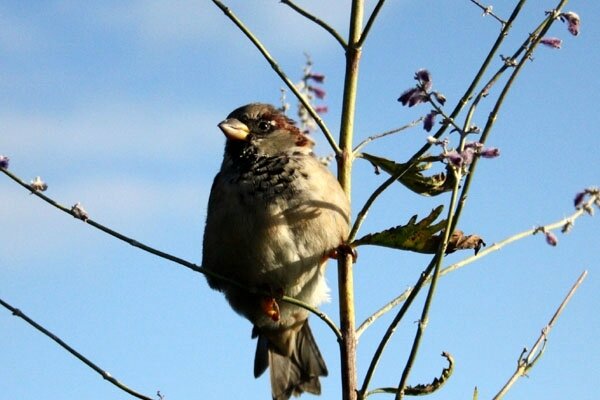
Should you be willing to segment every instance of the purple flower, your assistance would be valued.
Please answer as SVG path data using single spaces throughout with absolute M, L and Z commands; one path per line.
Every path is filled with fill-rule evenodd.
M 309 73 L 306 75 L 306 79 L 311 79 L 315 82 L 319 83 L 323 83 L 325 79 L 325 75 L 324 74 L 316 73 Z
M 444 105 L 446 101 L 446 97 L 441 93 L 437 92 L 433 92 L 433 96 L 434 95 L 436 100 L 443 106 Z
M 310 86 L 310 85 L 307 87 L 309 91 L 313 92 L 315 96 L 319 99 L 323 99 L 326 95 L 326 91 L 318 87 Z
M 0 155 L 0 168 L 5 169 L 7 169 L 9 165 L 9 161 L 10 161 L 9 157 L 2 155 Z
M 462 155 L 455 150 L 452 150 L 452 151 L 444 153 L 443 156 L 450 164 L 456 167 L 461 167 L 463 164 L 463 159 Z
M 574 204 L 575 208 L 579 208 L 582 204 L 585 198 L 586 194 L 585 190 L 581 192 L 577 193 L 574 199 Z
M 565 12 L 567 13 L 562 13 L 560 16 L 561 21 L 565 22 L 566 21 L 568 25 L 568 30 L 572 35 L 576 36 L 579 34 L 580 26 L 580 18 L 577 13 L 571 12 Z
M 549 47 L 557 49 L 560 49 L 562 44 L 562 40 L 558 38 L 554 37 L 545 37 L 540 40 L 540 43 Z
M 431 131 L 435 122 L 435 119 L 438 113 L 434 110 L 433 110 L 425 116 L 423 122 L 423 127 L 427 132 Z
M 470 143 L 466 143 L 464 147 L 465 149 L 469 148 L 477 150 L 481 150 L 483 148 L 483 144 L 479 142 L 468 142 Z
M 322 106 L 317 106 L 313 109 L 319 114 L 323 114 L 328 112 L 328 106 L 324 105 L 320 105 Z
M 494 158 L 499 156 L 500 154 L 500 152 L 498 148 L 494 148 L 492 147 L 490 148 L 485 148 L 480 151 L 480 156 L 484 158 Z
M 429 91 L 431 89 L 432 85 L 431 76 L 428 70 L 424 69 L 419 69 L 415 74 L 415 79 L 419 81 L 425 91 Z
M 554 246 L 556 246 L 558 242 L 558 240 L 556 236 L 550 231 L 546 231 L 545 234 L 546 241 L 549 245 Z
M 475 150 L 471 148 L 466 148 L 461 152 L 462 160 L 463 158 L 463 163 L 464 165 L 468 165 L 472 163 L 475 152 Z
M 418 88 L 411 88 L 402 93 L 398 100 L 404 106 L 408 105 L 409 108 L 413 106 L 427 101 L 427 96 L 425 92 Z

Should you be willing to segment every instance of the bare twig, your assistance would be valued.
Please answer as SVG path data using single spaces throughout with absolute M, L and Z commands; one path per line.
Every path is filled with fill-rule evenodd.
M 264 46 L 258 39 L 242 22 L 232 11 L 219 0 L 212 0 L 215 5 L 221 9 L 224 13 L 246 36 L 254 45 L 268 62 L 271 67 L 302 104 L 317 124 L 325 136 L 330 145 L 337 155 L 341 154 L 341 151 L 333 136 L 321 118 L 306 98 L 298 90 L 293 83 L 283 71 L 275 60 Z
M 325 22 L 314 15 L 308 12 L 290 0 L 280 0 L 282 4 L 284 4 L 290 7 L 297 12 L 308 19 L 320 26 L 332 35 L 338 42 L 342 47 L 345 51 L 347 48 L 347 44 L 343 37 L 334 29 L 329 25 Z
M 339 328 L 337 326 L 329 316 L 317 308 L 313 307 L 306 303 L 291 297 L 284 296 L 280 299 L 283 301 L 303 308 L 312 313 L 322 320 L 332 331 L 335 335 L 338 342 L 342 341 L 342 335 Z
M 80 353 L 70 346 L 57 336 L 30 318 L 19 309 L 12 306 L 8 303 L 1 299 L 0 300 L 0 305 L 11 311 L 13 315 L 22 319 L 37 330 L 51 339 L 89 367 L 102 376 L 106 380 L 115 386 L 129 394 L 137 398 L 144 400 L 151 400 L 153 399 L 137 392 L 120 382 L 109 373 L 98 366 Z
M 394 134 L 398 133 L 415 126 L 422 122 L 424 117 L 421 117 L 405 125 L 379 134 L 373 135 L 368 137 L 362 141 L 353 149 L 353 154 L 355 158 L 357 155 L 364 146 L 375 140 Z
M 579 277 L 566 296 L 546 326 L 542 330 L 540 335 L 530 350 L 528 351 L 524 349 L 519 358 L 516 370 L 506 383 L 493 399 L 498 400 L 502 398 L 520 377 L 525 376 L 529 370 L 533 367 L 543 352 L 547 338 L 556 321 L 574 294 L 587 276 L 587 271 L 584 271 Z
M 496 15 L 493 11 L 493 7 L 490 5 L 491 6 L 486 6 L 482 5 L 479 1 L 475 0 L 469 0 L 483 10 L 484 16 L 489 15 L 491 16 L 499 22 L 500 22 L 503 28 L 506 24 L 506 21 L 505 21 Z

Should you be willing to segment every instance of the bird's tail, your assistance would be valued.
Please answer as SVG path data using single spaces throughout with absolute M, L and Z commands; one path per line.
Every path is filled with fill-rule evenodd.
M 269 367 L 272 392 L 272 399 L 277 400 L 287 400 L 293 395 L 297 396 L 304 392 L 320 394 L 321 390 L 319 376 L 327 376 L 328 372 L 325 364 L 308 324 L 308 320 L 305 320 L 300 330 L 288 329 L 273 341 L 273 335 L 258 334 L 258 339 L 254 369 L 255 378 L 259 376 Z M 283 335 L 286 346 L 282 348 L 280 339 Z

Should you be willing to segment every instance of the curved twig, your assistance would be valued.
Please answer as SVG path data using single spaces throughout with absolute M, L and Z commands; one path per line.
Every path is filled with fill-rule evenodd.
M 373 141 L 390 135 L 395 134 L 415 126 L 423 121 L 424 117 L 421 117 L 403 126 L 374 135 L 368 137 L 359 143 L 353 150 L 353 157 L 357 157 L 357 155 L 364 146 Z
M 308 12 L 297 5 L 290 0 L 280 0 L 281 3 L 287 5 L 300 14 L 310 20 L 324 29 L 331 34 L 342 47 L 344 51 L 347 50 L 347 44 L 343 37 L 334 29 L 329 25 L 325 22 L 314 15 Z
M 450 353 L 444 352 L 441 354 L 448 362 L 448 366 L 442 370 L 442 372 L 439 377 L 434 378 L 432 382 L 428 384 L 421 384 L 413 386 L 407 386 L 404 391 L 404 394 L 410 396 L 419 396 L 431 394 L 443 386 L 453 373 L 454 365 L 454 360 Z M 383 393 L 390 394 L 397 394 L 399 390 L 395 387 L 384 387 L 375 389 L 368 392 L 365 397 L 367 397 L 373 394 Z

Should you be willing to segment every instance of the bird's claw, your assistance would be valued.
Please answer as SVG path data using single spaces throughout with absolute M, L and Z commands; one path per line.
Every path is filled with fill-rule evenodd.
M 271 292 L 271 295 L 262 297 L 260 301 L 260 305 L 263 312 L 268 317 L 275 322 L 278 322 L 280 318 L 280 309 L 277 300 L 282 298 L 284 294 L 283 289 L 273 290 L 272 289 L 268 291 Z
M 336 259 L 336 260 L 340 258 L 349 255 L 353 256 L 352 257 L 353 263 L 357 262 L 358 254 L 355 248 L 354 249 L 351 245 L 344 243 L 342 244 L 341 244 L 336 248 L 332 250 L 331 251 L 328 255 L 329 258 Z

